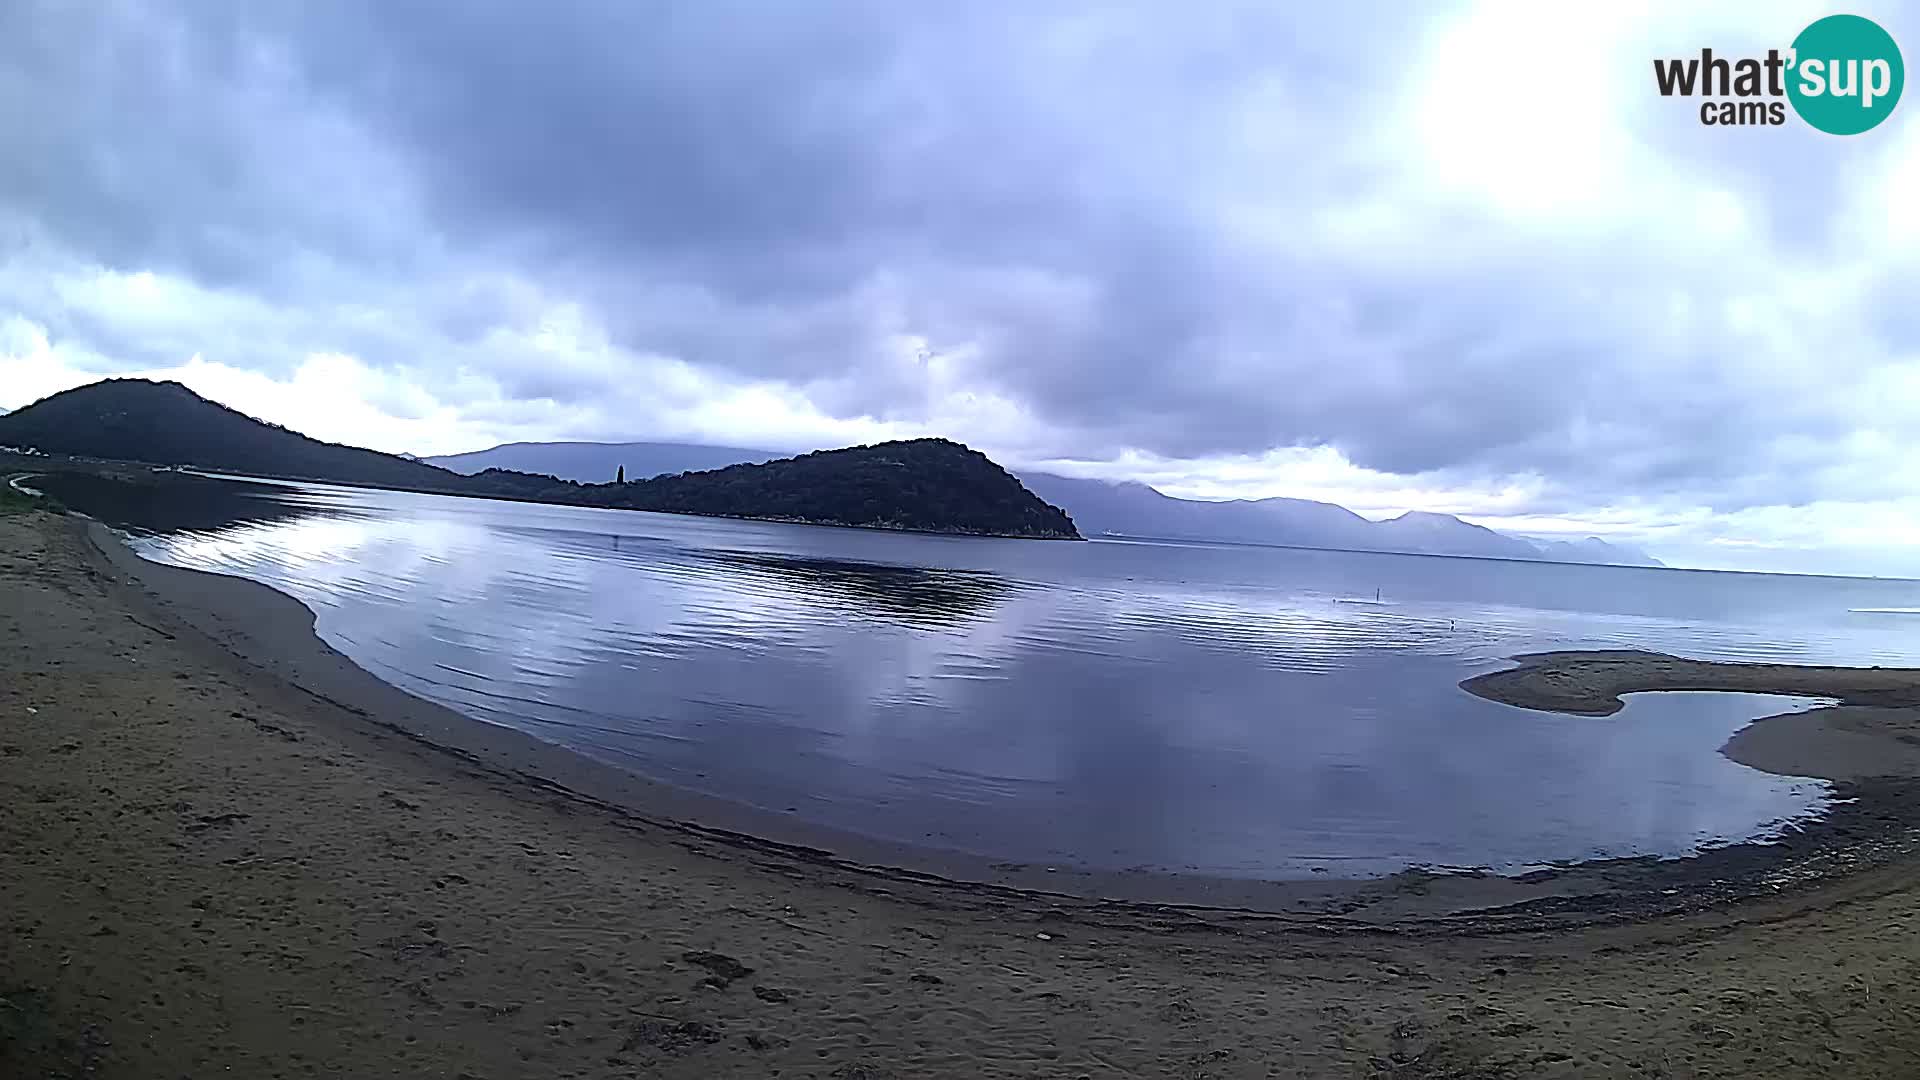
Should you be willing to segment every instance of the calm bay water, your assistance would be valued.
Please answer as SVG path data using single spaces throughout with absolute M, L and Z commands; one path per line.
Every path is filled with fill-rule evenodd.
M 1920 663 L 1910 619 L 1856 609 L 1920 607 L 1920 583 L 1699 573 L 1188 544 L 1031 542 L 920 536 L 288 485 L 246 520 L 140 536 L 135 545 L 149 559 L 265 581 L 313 607 L 320 636 L 381 678 L 483 721 L 510 726 L 655 780 L 863 836 L 1008 860 L 1109 870 L 1140 868 L 1238 877 L 1363 876 L 1419 865 L 1515 867 L 1602 856 L 1683 854 L 1708 844 L 1758 837 L 1823 805 L 1824 784 L 1762 775 L 1716 752 L 1748 720 L 1807 706 L 1791 699 L 1725 694 L 1638 695 L 1610 719 L 1558 717 L 1497 705 L 1459 691 L 1457 681 L 1523 651 L 1636 646 L 1710 658 L 1873 664 Z

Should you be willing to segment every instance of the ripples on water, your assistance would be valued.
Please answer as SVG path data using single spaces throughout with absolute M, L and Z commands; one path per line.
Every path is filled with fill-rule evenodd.
M 1618 716 L 1596 721 L 1524 712 L 1470 697 L 1455 684 L 1515 653 L 1560 648 L 1650 648 L 1715 659 L 1894 664 L 1920 661 L 1900 619 L 1851 610 L 1920 606 L 1916 583 L 1693 573 L 1184 544 L 1022 542 L 904 535 L 299 486 L 265 499 L 253 520 L 172 529 L 139 541 L 149 558 L 264 580 L 313 606 L 322 636 L 379 676 L 429 698 L 666 782 L 863 835 L 1025 861 L 1249 876 L 1383 873 L 1414 864 L 1507 868 L 1603 855 L 1670 854 L 1762 834 L 1821 805 L 1824 785 L 1762 775 L 1721 758 L 1716 748 L 1746 721 L 1806 704 L 1744 695 L 1636 695 Z

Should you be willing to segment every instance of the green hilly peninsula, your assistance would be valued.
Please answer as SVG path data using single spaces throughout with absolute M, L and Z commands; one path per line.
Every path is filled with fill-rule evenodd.
M 1034 537 L 1077 538 L 1075 525 L 1064 511 L 1040 500 L 986 455 L 950 440 L 929 438 L 820 452 L 759 464 L 743 464 L 712 471 L 665 475 L 641 482 L 595 488 L 597 505 L 682 513 L 735 515 L 731 507 L 754 507 L 752 516 L 801 521 L 850 522 L 924 531 L 977 532 Z
M 1079 539 L 1069 515 L 1037 497 L 986 455 L 946 439 L 915 439 L 820 452 L 757 464 L 661 476 L 630 483 L 585 484 L 544 475 L 495 469 L 467 476 L 405 457 L 313 439 L 208 400 L 177 383 L 115 378 L 62 392 L 0 417 L 0 446 L 36 449 L 44 454 L 406 490 L 587 506 L 860 527 L 1033 538 Z

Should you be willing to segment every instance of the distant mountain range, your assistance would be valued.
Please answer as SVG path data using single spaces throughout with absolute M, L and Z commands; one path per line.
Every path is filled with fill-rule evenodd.
M 63 392 L 0 416 L 0 446 L 31 447 L 47 453 L 404 489 L 608 507 L 937 531 L 1049 537 L 1087 534 L 1218 542 L 1647 566 L 1662 565 L 1644 552 L 1599 540 L 1537 541 L 1498 532 L 1445 514 L 1414 512 L 1376 523 L 1335 504 L 1291 498 L 1207 502 L 1170 497 L 1145 484 L 1070 478 L 1037 471 L 1011 475 L 984 456 L 946 439 L 909 440 L 782 458 L 771 451 L 674 443 L 516 443 L 468 454 L 419 459 L 315 440 L 204 399 L 181 384 L 117 378 Z M 623 469 L 628 483 L 613 483 Z
M 610 472 L 594 483 L 524 471 L 487 467 L 470 475 L 399 455 L 328 443 L 253 418 L 201 397 L 179 383 L 116 378 L 55 394 L 0 418 L 0 446 L 31 448 L 48 454 L 441 493 L 612 508 L 962 534 L 1077 539 L 1079 534 L 1066 514 L 1035 496 L 985 455 L 946 439 L 918 439 L 810 453 L 796 457 L 615 483 Z
M 787 455 L 742 448 L 672 443 L 611 444 L 588 442 L 516 442 L 467 453 L 417 459 L 459 473 L 476 473 L 491 468 L 551 475 L 584 483 L 600 483 L 613 480 L 622 466 L 628 479 L 640 480 L 663 474 L 712 470 L 743 463 L 764 463 Z
M 1592 537 L 1574 541 L 1536 541 L 1503 533 L 1444 514 L 1414 511 L 1377 523 L 1332 503 L 1289 498 L 1223 501 L 1188 500 L 1169 496 L 1146 484 L 1065 477 L 1039 471 L 1019 471 L 1016 476 L 1034 495 L 1066 511 L 1086 536 L 1119 535 L 1132 537 L 1637 566 L 1663 566 L 1644 551 Z M 472 453 L 421 459 L 459 472 L 495 468 L 541 472 L 584 482 L 610 480 L 620 468 L 631 478 L 714 466 L 715 461 L 754 462 L 777 457 L 771 451 L 674 443 L 563 443 L 511 443 Z

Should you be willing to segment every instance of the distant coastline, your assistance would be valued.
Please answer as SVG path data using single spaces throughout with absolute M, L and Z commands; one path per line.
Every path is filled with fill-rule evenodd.
M 1038 497 L 983 453 L 949 439 L 920 438 L 825 450 L 770 461 L 626 480 L 621 470 L 610 483 L 585 483 L 556 476 L 497 468 L 466 475 L 407 457 L 313 439 L 206 399 L 179 383 L 110 379 L 54 394 L 0 418 L 0 444 L 71 457 L 289 478 L 387 489 L 497 497 L 515 501 L 983 537 L 1077 539 L 1080 532 L 1066 512 Z
M 787 517 L 711 513 L 689 510 L 661 510 L 546 502 L 517 497 L 511 494 L 458 491 L 427 488 L 406 488 L 299 477 L 179 468 L 174 473 L 221 481 L 334 486 L 359 490 L 386 491 L 457 498 L 468 498 L 533 506 L 574 506 L 578 508 L 616 511 L 626 513 L 657 513 L 677 516 L 889 532 L 939 536 L 963 536 L 996 539 L 1063 541 L 1084 541 L 1089 538 L 1079 536 L 1006 533 L 968 530 L 919 528 L 878 523 L 850 524 L 844 522 Z M 167 471 L 156 467 L 155 472 Z
M 1508 555 L 1418 551 L 1373 547 L 1345 547 L 1246 540 L 1130 534 L 1107 531 L 1082 539 L 1162 544 L 1303 551 L 1321 551 L 1348 554 L 1478 561 L 1523 565 L 1538 565 L 1633 570 L 1678 570 L 1696 572 L 1762 573 L 1750 571 L 1719 571 L 1657 565 L 1573 561 L 1549 558 L 1531 558 Z M 1784 576 L 1834 576 L 1830 575 L 1779 575 Z
M 1413 511 L 1388 520 L 1370 520 L 1334 503 L 1288 497 L 1228 500 L 1197 500 L 1170 496 L 1147 484 L 1072 477 L 1021 467 L 1013 476 L 1032 494 L 1066 511 L 1083 534 L 1179 542 L 1219 543 L 1308 550 L 1361 551 L 1475 557 L 1591 565 L 1661 566 L 1661 561 L 1634 547 L 1593 537 L 1557 541 L 1505 533 L 1444 514 Z M 520 442 L 459 454 L 421 458 L 425 462 L 468 475 L 495 468 L 511 473 L 542 473 L 591 485 L 617 475 L 642 477 L 735 464 L 762 463 L 779 456 L 771 451 L 675 443 Z

